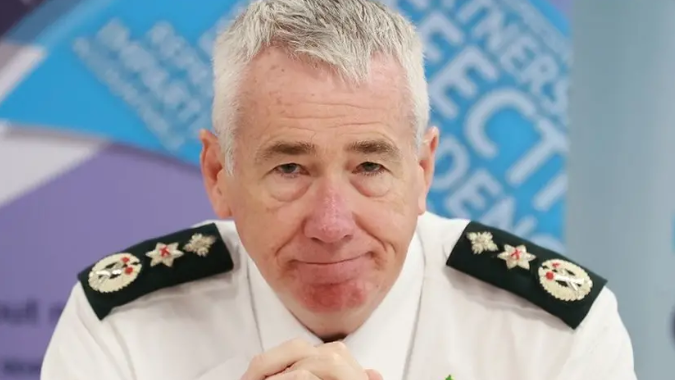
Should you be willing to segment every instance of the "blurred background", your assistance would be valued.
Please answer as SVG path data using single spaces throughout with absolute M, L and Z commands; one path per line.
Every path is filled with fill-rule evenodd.
M 500 227 L 570 256 L 607 277 L 619 300 L 620 310 L 634 342 L 636 365 L 641 380 L 671 379 L 675 370 L 675 99 L 675 1 L 528 0 L 386 0 L 416 23 L 427 47 L 427 67 L 433 111 L 432 120 L 442 131 L 436 179 L 428 201 L 432 211 L 447 216 L 469 218 Z M 78 271 L 99 258 L 138 241 L 214 217 L 199 179 L 197 130 L 209 127 L 211 94 L 210 51 L 215 33 L 235 15 L 246 1 L 130 0 L 1 0 L 0 5 L 0 379 L 38 379 L 42 356 Z

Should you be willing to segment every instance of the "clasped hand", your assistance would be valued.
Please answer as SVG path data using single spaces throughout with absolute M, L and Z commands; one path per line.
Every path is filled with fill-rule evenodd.
M 318 346 L 314 346 L 303 340 L 298 339 L 289 341 L 277 347 L 258 355 L 252 359 L 246 372 L 241 380 L 383 380 L 381 375 L 377 371 L 363 369 L 356 360 L 352 357 L 344 343 L 340 342 L 329 343 Z

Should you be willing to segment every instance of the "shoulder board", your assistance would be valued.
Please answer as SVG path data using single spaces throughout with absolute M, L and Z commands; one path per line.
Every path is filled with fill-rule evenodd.
M 145 295 L 161 289 L 231 271 L 235 265 L 215 223 L 198 227 L 179 231 L 167 235 L 144 241 L 117 253 L 107 256 L 79 273 L 78 277 L 88 301 L 98 318 L 102 320 L 115 308 L 131 302 Z
M 584 319 L 607 281 L 603 278 L 560 254 L 501 230 L 483 225 L 472 221 L 466 227 L 453 249 L 446 263 L 450 267 L 487 283 L 515 294 L 531 302 L 561 320 L 571 328 L 576 329 Z

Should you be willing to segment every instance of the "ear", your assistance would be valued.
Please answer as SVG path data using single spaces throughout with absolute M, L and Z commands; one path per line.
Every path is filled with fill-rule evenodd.
M 422 171 L 424 184 L 424 188 L 420 192 L 418 200 L 418 211 L 420 215 L 426 212 L 427 198 L 430 187 L 433 180 L 435 168 L 435 156 L 439 141 L 439 130 L 435 127 L 430 127 L 425 133 L 422 144 L 420 147 L 419 160 L 419 165 Z
M 226 165 L 220 147 L 217 137 L 211 132 L 207 130 L 201 130 L 199 134 L 199 138 L 202 144 L 202 150 L 200 156 L 200 164 L 205 187 L 215 213 L 219 218 L 224 219 L 232 216 L 231 209 L 229 206 L 229 201 L 226 177 L 228 175 L 225 170 Z

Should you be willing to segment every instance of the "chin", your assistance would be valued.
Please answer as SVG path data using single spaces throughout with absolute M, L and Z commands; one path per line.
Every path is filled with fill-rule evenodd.
M 335 284 L 322 284 L 304 285 L 296 293 L 296 298 L 305 309 L 311 312 L 319 314 L 329 314 L 340 313 L 360 309 L 370 304 L 373 299 L 376 298 L 379 286 L 371 282 L 361 279 L 355 279 L 344 282 Z

